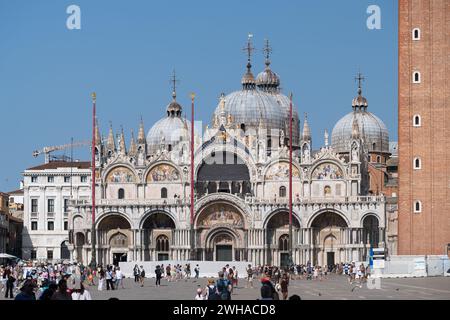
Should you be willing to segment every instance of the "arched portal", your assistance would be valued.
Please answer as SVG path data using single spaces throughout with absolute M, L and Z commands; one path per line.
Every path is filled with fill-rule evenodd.
M 69 243 L 70 242 L 66 240 L 61 243 L 60 252 L 60 256 L 62 260 L 70 259 L 70 252 L 68 248 Z
M 222 192 L 234 194 L 242 197 L 251 192 L 250 176 L 248 167 L 246 165 L 237 155 L 229 152 L 221 151 L 222 152 L 213 153 L 203 160 L 197 173 L 197 179 L 196 188 L 198 196 L 211 193 Z
M 273 265 L 285 267 L 290 264 L 289 237 L 289 212 L 285 211 L 279 211 L 272 215 L 267 222 L 266 229 L 266 247 L 267 263 Z M 295 240 L 300 229 L 300 223 L 294 215 L 292 222 L 293 228 L 293 249 L 298 244 Z
M 373 248 L 374 247 L 378 247 L 379 241 L 379 222 L 377 218 L 373 215 L 369 215 L 364 218 L 363 223 L 363 238 L 362 240 L 364 244 L 369 245 Z
M 240 261 L 247 260 L 247 255 L 246 244 L 244 241 L 247 230 L 244 216 L 240 210 L 230 203 L 214 203 L 207 206 L 201 210 L 196 221 L 195 227 L 198 241 L 197 247 L 201 248 L 197 254 L 199 259 L 209 261 Z
M 311 224 L 312 231 L 313 259 L 313 263 L 322 266 L 329 265 L 333 265 L 336 263 L 344 262 L 345 258 L 343 254 L 343 251 L 345 247 L 345 233 L 348 227 L 347 223 L 341 216 L 334 212 L 323 212 L 314 219 Z
M 119 262 L 127 261 L 132 258 L 133 234 L 130 223 L 123 215 L 112 214 L 104 217 L 99 223 L 97 228 L 98 236 L 98 259 L 100 263 L 118 265 Z
M 85 244 L 85 236 L 83 232 L 77 232 L 75 235 L 75 245 L 74 260 L 79 261 L 77 262 L 83 263 L 85 262 L 83 258 L 83 247 Z
M 158 211 L 159 212 L 154 212 L 147 216 L 143 222 L 142 227 L 142 242 L 144 247 L 143 250 L 143 257 L 145 261 L 162 261 L 172 259 L 172 249 L 170 245 L 173 240 L 173 233 L 176 227 L 174 221 L 167 213 Z

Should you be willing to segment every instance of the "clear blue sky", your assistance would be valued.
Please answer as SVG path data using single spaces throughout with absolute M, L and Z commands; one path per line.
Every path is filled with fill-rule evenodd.
M 272 69 L 280 75 L 284 94 L 292 91 L 300 114 L 308 111 L 315 149 L 323 143 L 323 132 L 326 128 L 330 133 L 336 121 L 351 110 L 351 101 L 356 93 L 355 75 L 359 68 L 366 77 L 363 90 L 369 101 L 369 109 L 386 123 L 392 140 L 397 140 L 397 2 L 392 0 L 244 1 L 233 0 L 221 1 L 150 1 L 82 0 L 12 1 L 0 0 L 0 190 L 9 191 L 17 187 L 24 169 L 43 162 L 43 158 L 32 158 L 32 151 L 44 146 L 69 143 L 72 136 L 76 140 L 90 139 L 91 111 L 90 93 L 95 90 L 97 94 L 98 115 L 102 132 L 106 135 L 109 120 L 117 132 L 123 124 L 129 144 L 129 130 L 137 127 L 142 114 L 147 131 L 152 124 L 165 115 L 165 107 L 172 97 L 168 79 L 174 67 L 181 81 L 178 90 L 178 100 L 189 113 L 189 91 L 197 94 L 197 119 L 208 123 L 217 104 L 219 95 L 240 89 L 240 79 L 245 69 L 246 58 L 242 50 L 249 32 L 254 33 L 254 47 L 262 50 L 264 38 L 269 38 L 273 47 Z M 66 25 L 66 8 L 72 4 L 81 6 L 81 30 L 67 30 Z M 382 30 L 370 30 L 366 27 L 367 7 L 372 4 L 381 6 Z M 255 75 L 263 69 L 264 59 L 259 49 L 253 59 L 253 71 Z M 75 158 L 89 159 L 88 149 L 75 149 Z

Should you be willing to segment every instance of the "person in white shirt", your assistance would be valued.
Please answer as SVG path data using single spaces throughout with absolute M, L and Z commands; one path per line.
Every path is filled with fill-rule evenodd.
M 121 269 L 120 271 L 120 267 L 117 267 L 116 272 L 115 270 L 116 280 L 116 289 L 119 289 L 120 284 L 123 290 L 124 288 L 125 290 L 123 283 L 122 278 L 123 280 L 123 275 Z
M 75 287 L 71 294 L 72 300 L 92 300 L 90 293 L 86 290 L 81 282 L 77 281 L 77 282 L 75 285 Z

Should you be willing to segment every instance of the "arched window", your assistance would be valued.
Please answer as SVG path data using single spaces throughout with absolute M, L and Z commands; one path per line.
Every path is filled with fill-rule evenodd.
M 157 237 L 156 242 L 156 251 L 167 252 L 169 251 L 169 240 L 167 236 L 165 235 L 161 235 Z
M 415 159 L 414 157 L 414 169 L 419 170 L 417 169 L 421 169 L 421 159 L 420 157 L 416 157 Z
M 413 40 L 420 40 L 421 36 L 421 33 L 419 28 L 414 28 L 412 31 L 412 36 Z
M 272 146 L 272 141 L 273 140 L 269 139 L 267 141 L 267 147 L 269 150 Z
M 420 115 L 414 115 L 413 120 L 413 126 L 416 127 L 420 127 L 421 125 L 421 119 Z
M 381 163 L 381 156 L 377 156 L 377 163 Z
M 421 213 L 422 211 L 422 205 L 421 201 L 418 200 L 414 202 L 414 213 Z
M 419 71 L 415 71 L 414 73 L 413 71 L 413 83 L 421 83 L 421 75 Z
M 163 187 L 162 189 L 161 187 L 161 197 L 162 199 L 166 199 L 168 197 L 167 188 Z
M 373 143 L 372 146 L 372 150 L 376 150 L 376 143 Z
M 289 236 L 285 234 L 286 235 L 282 235 L 279 239 L 279 250 L 282 251 L 288 251 L 289 249 Z
M 241 130 L 245 133 L 246 127 L 244 123 L 243 122 L 240 126 Z
M 125 197 L 125 192 L 123 188 L 120 188 L 118 191 L 118 199 L 124 199 Z
M 168 146 L 168 151 L 171 152 L 172 150 L 172 146 L 170 143 Z
M 281 186 L 279 189 L 279 197 L 282 198 L 286 197 L 286 188 L 285 186 Z

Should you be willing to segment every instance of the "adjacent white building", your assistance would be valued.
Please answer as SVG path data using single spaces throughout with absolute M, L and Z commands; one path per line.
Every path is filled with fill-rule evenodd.
M 71 162 L 55 161 L 27 169 L 23 172 L 24 180 L 24 219 L 22 254 L 23 259 L 45 260 L 70 259 L 68 248 L 68 224 L 69 202 L 70 198 L 85 199 L 90 199 L 90 162 Z

